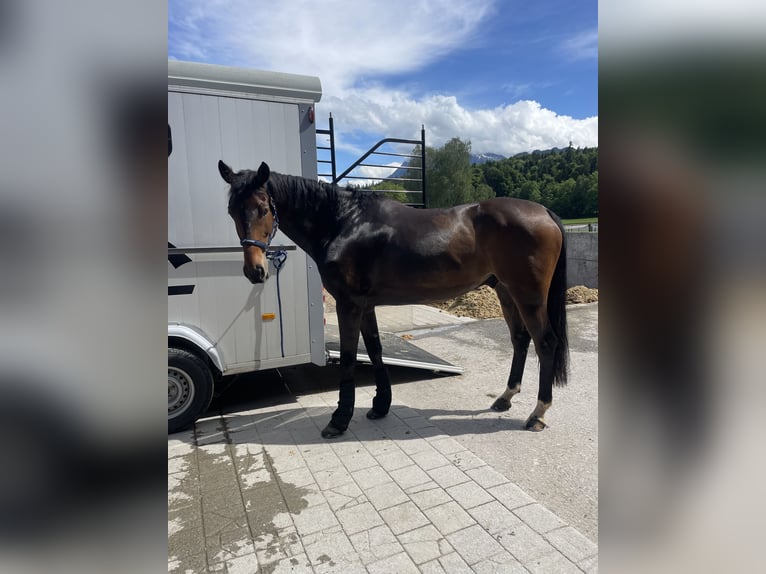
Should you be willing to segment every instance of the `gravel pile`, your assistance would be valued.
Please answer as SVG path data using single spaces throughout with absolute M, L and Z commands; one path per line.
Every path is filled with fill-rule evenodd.
M 493 289 L 487 286 L 483 286 L 478 289 L 469 292 L 454 299 L 447 300 L 441 303 L 432 305 L 454 315 L 479 319 L 502 317 L 502 311 L 496 295 Z M 567 290 L 567 304 L 586 303 L 598 301 L 598 290 L 581 286 L 575 286 Z
M 456 298 L 447 300 L 440 303 L 432 304 L 432 306 L 457 316 L 484 319 L 502 317 L 502 311 L 496 295 L 493 289 L 487 286 L 483 286 L 478 289 L 469 292 Z M 567 304 L 588 303 L 598 301 L 598 290 L 581 286 L 575 286 L 567 290 Z M 334 299 L 327 293 L 325 303 L 327 312 L 332 312 L 335 308 Z

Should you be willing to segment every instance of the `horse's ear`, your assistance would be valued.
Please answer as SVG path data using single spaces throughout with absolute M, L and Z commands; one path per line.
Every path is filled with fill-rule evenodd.
M 266 183 L 268 181 L 270 174 L 270 169 L 268 165 L 264 162 L 262 162 L 258 169 L 256 181 L 259 187 Z
M 233 182 L 234 174 L 230 167 L 221 160 L 219 160 L 218 165 L 219 172 L 224 181 L 230 184 Z

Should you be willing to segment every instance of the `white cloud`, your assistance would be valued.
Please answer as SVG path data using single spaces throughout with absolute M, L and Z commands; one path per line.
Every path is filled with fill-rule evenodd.
M 594 59 L 598 57 L 598 33 L 595 29 L 578 33 L 564 41 L 561 48 L 564 54 L 569 58 L 573 60 Z
M 169 3 L 169 41 L 177 56 L 200 59 L 200 51 L 210 61 L 285 72 L 315 75 L 321 77 L 324 94 L 339 94 L 368 77 L 416 70 L 455 49 L 465 47 L 479 30 L 479 25 L 491 12 L 492 0 L 442 0 L 427 2 L 358 0 L 351 2 L 344 0 L 292 0 L 288 2 L 254 2 L 246 0 L 180 0 Z
M 474 153 L 489 152 L 510 155 L 524 151 L 568 146 L 570 140 L 575 147 L 598 146 L 598 117 L 575 119 L 544 108 L 537 102 L 526 100 L 490 109 L 469 110 L 460 105 L 456 97 L 439 95 L 416 99 L 402 92 L 370 89 L 349 91 L 343 98 L 331 97 L 324 100 L 318 106 L 320 114 L 325 110 L 332 112 L 337 131 L 351 132 L 419 139 L 421 123 L 426 126 L 426 142 L 428 146 L 439 147 L 453 137 L 470 140 Z
M 471 141 L 474 152 L 493 152 L 509 155 L 523 151 L 569 145 L 570 140 L 575 146 L 596 146 L 598 118 L 574 119 L 541 107 L 537 102 L 525 100 L 489 109 L 466 109 L 451 95 L 418 96 L 399 90 L 393 90 L 381 83 L 387 76 L 418 70 L 452 52 L 479 41 L 482 25 L 493 12 L 493 0 L 435 0 L 428 2 L 389 0 L 385 3 L 368 0 L 349 2 L 345 0 L 292 0 L 288 2 L 256 2 L 245 0 L 171 0 L 169 7 L 169 44 L 173 56 L 216 63 L 320 76 L 324 96 L 316 108 L 320 118 L 330 111 L 336 120 L 336 147 L 358 156 L 369 147 L 369 136 L 381 137 L 392 136 L 419 139 L 421 123 L 426 126 L 427 146 L 440 146 L 454 136 Z M 586 55 L 596 50 L 595 30 L 570 39 L 570 54 Z M 529 85 L 506 83 L 506 89 L 514 97 L 521 97 Z

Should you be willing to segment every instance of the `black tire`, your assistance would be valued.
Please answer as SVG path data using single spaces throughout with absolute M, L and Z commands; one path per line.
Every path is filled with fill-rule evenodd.
M 170 347 L 168 351 L 168 433 L 175 433 L 190 427 L 208 408 L 212 399 L 214 384 L 213 374 L 208 364 L 195 354 L 184 349 Z

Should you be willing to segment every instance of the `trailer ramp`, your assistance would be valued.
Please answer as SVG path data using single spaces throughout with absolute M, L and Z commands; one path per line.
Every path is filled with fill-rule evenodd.
M 422 349 L 393 333 L 379 332 L 383 349 L 383 363 L 390 366 L 399 366 L 427 370 L 437 373 L 462 374 L 462 367 L 456 366 Z M 325 331 L 325 347 L 327 351 L 328 358 L 333 361 L 338 361 L 340 357 L 340 347 L 339 334 L 336 326 L 327 324 Z M 365 351 L 364 344 L 360 336 L 359 349 L 357 356 L 357 362 L 369 364 L 371 362 Z

